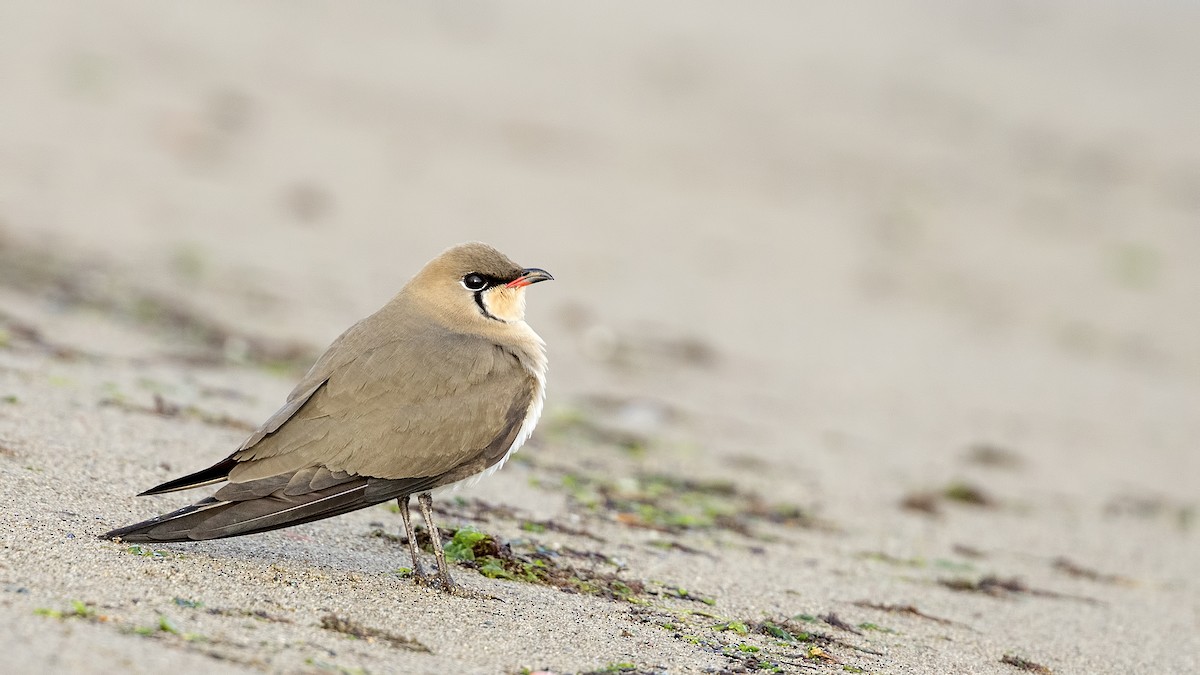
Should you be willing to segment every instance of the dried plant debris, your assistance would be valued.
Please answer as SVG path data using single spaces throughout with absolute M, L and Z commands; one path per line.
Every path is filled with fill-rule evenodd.
M 35 615 L 58 619 L 82 619 L 94 622 L 106 622 L 112 619 L 106 615 L 101 615 L 88 603 L 77 600 L 73 600 L 69 609 L 36 608 L 34 612 Z
M 156 392 L 151 406 L 143 406 L 132 403 L 121 397 L 113 397 L 102 399 L 98 404 L 103 407 L 113 407 L 128 411 L 154 415 L 161 417 L 194 419 L 205 424 L 242 431 L 253 431 L 257 426 L 226 415 L 210 412 L 193 405 L 189 406 L 182 406 L 169 402 Z
M 928 620 L 945 625 L 954 625 L 956 622 L 924 613 L 911 604 L 907 605 L 876 603 L 865 601 L 857 601 L 852 604 L 858 607 L 892 613 L 904 614 Z
M 83 356 L 82 352 L 74 348 L 55 343 L 45 337 L 38 328 L 15 317 L 4 313 L 0 313 L 0 348 L 22 348 L 35 350 L 49 354 L 52 358 L 60 360 L 76 360 Z
M 549 531 L 587 538 L 597 542 L 604 543 L 605 539 L 596 535 L 585 529 L 571 527 L 560 523 L 554 520 L 523 520 L 521 524 L 522 530 L 533 533 L 540 533 Z
M 647 594 L 677 599 L 692 602 L 696 602 L 711 606 L 716 605 L 716 599 L 710 596 L 700 593 L 678 586 L 666 584 L 659 582 L 651 582 L 646 589 Z
M 407 538 L 403 535 L 390 532 L 384 528 L 384 524 L 379 522 L 373 522 L 369 524 L 374 527 L 367 534 L 368 537 L 384 539 L 389 542 L 400 544 L 406 544 Z
M 1003 469 L 1016 469 L 1021 467 L 1024 463 L 1020 455 L 1010 449 L 992 443 L 980 442 L 972 445 L 967 449 L 966 460 L 970 463 L 985 467 Z
M 490 523 L 493 519 L 508 520 L 515 520 L 519 518 L 517 511 L 512 507 L 504 504 L 496 505 L 477 498 L 468 499 L 460 496 L 450 500 L 441 500 L 435 503 L 433 508 L 435 513 L 449 519 L 467 520 L 480 523 Z M 398 512 L 398 508 L 394 504 L 388 503 Z
M 602 554 L 589 554 L 572 550 L 553 550 L 531 542 L 523 542 L 516 545 L 500 542 L 491 535 L 469 526 L 455 530 L 442 530 L 446 559 L 474 569 L 487 578 L 526 582 L 554 587 L 564 592 L 599 596 L 607 599 L 634 602 L 645 593 L 646 587 L 641 581 L 620 577 L 622 565 Z M 612 568 L 612 571 L 595 567 L 575 566 L 564 561 L 567 557 L 585 560 Z M 428 531 L 422 528 L 417 533 L 418 544 L 425 550 L 432 550 Z
M 858 635 L 863 635 L 862 631 L 838 617 L 835 613 L 831 612 L 819 617 L 824 622 L 832 627 Z
M 1122 494 L 1110 498 L 1104 505 L 1104 515 L 1111 517 L 1128 517 L 1146 519 L 1158 517 L 1171 508 L 1171 504 L 1167 498 L 1159 495 L 1137 494 Z
M 1188 530 L 1195 524 L 1198 508 L 1196 503 L 1181 503 L 1159 495 L 1131 494 L 1116 495 L 1108 500 L 1104 507 L 1103 513 L 1107 517 L 1113 518 L 1128 517 L 1148 520 L 1162 518 L 1172 521 L 1182 532 Z
M 374 628 L 366 627 L 352 620 L 333 614 L 328 614 L 321 619 L 321 628 L 340 633 L 369 642 L 381 641 L 397 648 L 418 652 L 431 653 L 429 648 L 415 639 Z
M 585 529 L 564 524 L 554 519 L 544 520 L 530 519 L 519 510 L 508 505 L 496 505 L 477 498 L 469 499 L 459 496 L 449 500 L 434 503 L 433 510 L 445 519 L 487 524 L 496 520 L 518 522 L 521 530 L 533 534 L 552 532 L 581 537 L 602 543 L 607 540 Z M 394 534 L 386 530 L 383 522 L 376 521 L 369 523 L 374 529 L 369 532 L 368 536 L 403 542 L 408 540 L 401 534 Z M 379 506 L 393 513 L 399 513 L 399 508 L 393 501 Z
M 983 490 L 977 486 L 962 481 L 949 484 L 942 491 L 941 496 L 946 500 L 958 503 L 981 507 L 993 507 L 997 505 L 996 501 Z
M 805 623 L 813 623 L 804 615 L 798 615 L 788 619 L 765 620 L 753 623 L 754 632 L 780 638 L 779 629 L 791 635 L 793 639 L 799 642 L 812 642 L 825 647 L 839 647 L 874 656 L 882 656 L 880 652 L 844 641 L 823 633 L 811 630 L 797 621 Z
M 679 532 L 687 530 L 720 529 L 730 530 L 749 537 L 760 537 L 753 526 L 768 523 L 791 527 L 813 528 L 829 530 L 833 528 L 796 505 L 769 503 L 755 493 L 743 491 L 730 481 L 702 481 L 655 473 L 639 473 L 616 479 L 592 474 L 562 472 L 560 484 L 567 492 L 574 507 L 592 514 L 607 513 L 616 521 L 628 526 L 667 532 Z
M 912 493 L 906 496 L 901 500 L 900 504 L 903 509 L 922 513 L 933 516 L 941 515 L 942 511 L 941 507 L 943 503 L 961 504 L 981 508 L 996 508 L 1000 503 L 980 487 L 966 482 L 956 481 L 937 491 L 924 491 Z
M 716 560 L 718 556 L 710 552 L 688 546 L 677 541 L 661 539 L 647 541 L 647 545 L 659 549 L 670 551 L 676 551 L 692 555 L 701 555 Z
M 974 592 L 1001 598 L 1017 595 L 1028 595 L 1049 598 L 1074 600 L 1100 605 L 1100 601 L 1092 598 L 1061 593 L 1029 587 L 1017 577 L 1003 578 L 992 575 L 988 575 L 976 580 L 964 578 L 942 579 L 938 580 L 939 584 L 952 590 L 963 592 Z
M 1000 660 L 1001 663 L 1012 666 L 1021 670 L 1028 672 L 1036 673 L 1040 675 L 1053 675 L 1053 671 L 1049 668 L 1045 666 L 1021 657 L 1006 654 Z
M 537 534 L 550 531 L 589 539 L 603 543 L 604 539 L 585 529 L 569 526 L 554 520 L 537 520 L 524 517 L 520 511 L 508 505 L 495 505 L 476 498 L 469 499 L 458 497 L 451 501 L 435 503 L 434 511 L 445 518 L 470 521 L 478 523 L 490 523 L 495 519 L 513 521 L 520 521 L 520 526 L 523 531 Z
M 1052 563 L 1053 568 L 1070 576 L 1104 584 L 1130 586 L 1135 585 L 1134 580 L 1118 575 L 1101 573 L 1095 570 L 1081 566 L 1064 557 L 1058 557 Z
M 684 417 L 675 408 L 663 402 L 651 399 L 614 396 L 594 395 L 579 399 L 576 406 L 555 408 L 543 421 L 542 434 L 555 441 L 578 440 L 586 443 L 615 447 L 634 453 L 653 447 L 666 431 L 678 423 Z
M 223 616 L 245 617 L 268 623 L 290 624 L 294 622 L 291 619 L 272 614 L 263 610 L 254 610 L 235 608 L 210 608 L 205 611 L 209 614 Z
M 903 509 L 921 513 L 931 516 L 937 516 L 941 515 L 941 510 L 938 496 L 930 492 L 921 492 L 907 495 L 901 500 L 900 505 Z
M 937 558 L 927 559 L 923 557 L 917 557 L 905 558 L 896 556 L 883 552 L 874 551 L 861 553 L 857 556 L 866 560 L 870 560 L 896 566 L 916 568 L 935 568 L 952 571 L 965 572 L 970 571 L 975 568 L 972 563 L 956 561 L 943 558 Z
M 186 642 L 209 642 L 208 638 L 200 634 L 181 631 L 172 619 L 164 614 L 159 614 L 153 624 L 140 626 L 124 623 L 120 617 L 102 613 L 90 603 L 74 600 L 69 609 L 38 608 L 33 611 L 35 615 L 62 620 L 81 620 L 91 623 L 115 624 L 121 632 L 155 638 L 174 636 Z M 227 658 L 223 655 L 209 654 L 218 658 Z M 181 600 L 176 597 L 176 605 Z
M 455 530 L 442 530 L 445 554 L 448 560 L 473 569 L 488 578 L 530 583 L 554 587 L 564 592 L 591 595 L 617 601 L 645 604 L 656 598 L 715 605 L 715 598 L 703 593 L 658 581 L 647 582 L 622 576 L 625 566 L 623 562 L 599 552 L 578 550 L 570 547 L 548 548 L 531 541 L 501 542 L 491 535 L 469 526 Z M 417 530 L 417 544 L 427 551 L 432 549 L 428 531 L 422 528 Z M 568 559 L 585 563 L 581 565 L 567 562 Z
M 814 630 L 803 624 L 817 621 L 816 617 L 801 615 L 791 618 L 773 618 L 754 620 L 723 617 L 704 610 L 669 610 L 659 607 L 637 607 L 631 610 L 631 616 L 635 621 L 656 626 L 669 632 L 673 638 L 689 643 L 704 651 L 724 656 L 730 661 L 728 669 L 720 672 L 794 672 L 798 669 L 818 668 L 822 666 L 838 666 L 849 672 L 866 672 L 858 666 L 847 661 L 864 658 L 858 655 L 882 656 L 880 652 L 855 645 Z
M 982 559 L 988 556 L 982 550 L 963 544 L 954 544 L 952 549 L 954 553 L 963 557 L 973 559 Z
M 1025 584 L 1015 577 L 1006 579 L 989 575 L 976 580 L 964 578 L 947 578 L 938 580 L 939 584 L 952 590 L 966 592 L 976 592 L 998 597 L 1002 597 L 1012 594 L 1028 593 L 1029 589 Z
M 193 346 L 195 351 L 179 360 L 204 363 L 242 362 L 290 372 L 301 372 L 310 366 L 318 354 L 310 345 L 271 340 L 238 332 L 190 307 L 178 297 L 169 297 L 158 291 L 138 287 L 95 261 L 71 261 L 60 258 L 48 249 L 0 247 L 0 284 L 41 297 L 67 309 L 91 309 L 128 323 L 167 333 L 176 341 Z M 34 328 L 17 325 L 17 331 L 25 331 L 25 340 L 60 357 L 73 357 L 79 352 L 48 343 Z M 4 322 L 9 333 L 14 333 L 13 322 Z

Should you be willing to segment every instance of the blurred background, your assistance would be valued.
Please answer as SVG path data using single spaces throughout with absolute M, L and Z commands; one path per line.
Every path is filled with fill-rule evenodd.
M 421 264 L 452 243 L 479 238 L 559 279 L 530 293 L 529 321 L 551 345 L 551 405 L 595 393 L 650 397 L 686 412 L 719 453 L 787 464 L 774 489 L 832 490 L 839 482 L 892 495 L 939 472 L 968 443 L 983 439 L 1018 446 L 1047 481 L 1015 479 L 1012 492 L 1103 498 L 1124 490 L 1196 493 L 1200 377 L 1200 7 L 1192 2 L 1014 2 L 510 3 L 476 1 L 399 3 L 0 3 L 0 263 L 0 308 L 20 315 L 29 279 L 50 266 L 88 298 L 128 292 L 163 300 L 146 311 L 189 312 L 245 334 L 321 349 L 346 326 L 382 305 Z M 119 335 L 95 334 L 95 349 L 138 354 L 148 347 Z M 852 493 L 830 508 L 854 511 Z

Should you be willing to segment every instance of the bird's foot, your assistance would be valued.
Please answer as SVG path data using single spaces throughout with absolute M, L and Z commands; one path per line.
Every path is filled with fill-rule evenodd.
M 436 576 L 436 585 L 444 592 L 454 594 L 459 590 L 459 588 L 446 570 L 440 570 Z
M 414 561 L 414 565 L 407 576 L 412 579 L 416 583 L 422 585 L 428 585 L 431 578 L 422 565 Z
M 414 570 L 412 577 L 416 584 L 437 589 L 447 593 L 455 593 L 459 588 L 448 574 L 437 573 L 433 574 L 426 573 L 422 570 Z
M 448 573 L 444 575 L 438 573 L 430 574 L 414 571 L 410 576 L 417 585 L 435 589 L 447 594 L 462 598 L 478 600 L 490 600 L 502 602 L 508 602 L 504 598 L 479 591 L 457 584 Z
M 428 587 L 437 589 L 449 594 L 454 594 L 458 587 L 447 572 L 440 570 L 436 573 L 422 576 L 417 582 Z

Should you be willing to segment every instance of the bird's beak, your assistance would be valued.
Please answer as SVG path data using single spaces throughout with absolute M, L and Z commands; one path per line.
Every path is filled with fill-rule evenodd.
M 521 271 L 521 275 L 506 284 L 505 287 L 510 288 L 520 288 L 543 281 L 554 280 L 553 276 L 544 270 L 536 268 L 528 268 Z

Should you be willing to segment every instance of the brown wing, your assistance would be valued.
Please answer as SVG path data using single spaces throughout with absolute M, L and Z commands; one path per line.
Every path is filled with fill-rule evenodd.
M 282 425 L 233 457 L 238 463 L 229 473 L 230 482 L 247 482 L 320 465 L 336 472 L 390 479 L 437 476 L 475 459 L 476 455 L 506 433 L 516 411 L 521 419 L 532 400 L 536 381 L 510 352 L 485 340 L 444 331 L 422 331 L 419 335 L 402 336 L 368 350 L 329 373 L 323 384 Z
M 128 541 L 181 541 L 236 536 L 285 527 L 337 515 L 402 496 L 449 484 L 482 471 L 502 459 L 516 438 L 535 395 L 536 383 L 513 356 L 502 349 L 454 342 L 463 338 L 441 335 L 441 355 L 420 340 L 399 340 L 377 347 L 347 362 L 312 390 L 292 399 L 303 401 L 288 418 L 281 421 L 247 449 L 234 453 L 228 483 L 209 498 L 178 511 L 107 533 L 104 538 L 121 537 Z M 416 372 L 401 366 L 400 357 L 421 366 Z

